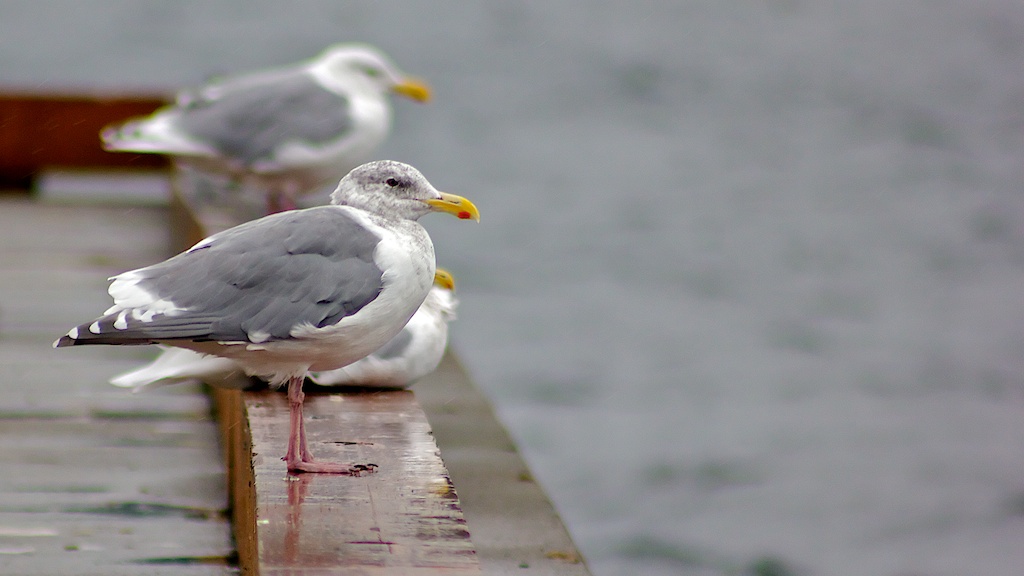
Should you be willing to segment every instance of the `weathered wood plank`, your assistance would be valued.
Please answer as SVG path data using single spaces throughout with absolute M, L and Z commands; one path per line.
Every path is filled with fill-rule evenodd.
M 289 475 L 281 458 L 287 443 L 289 411 L 286 395 L 275 392 L 248 392 L 243 395 L 252 444 L 259 574 L 314 574 L 324 569 L 349 570 L 353 573 L 410 574 L 479 574 L 479 565 L 460 506 L 425 417 L 409 391 L 307 395 L 305 406 L 309 444 L 320 460 L 378 464 L 377 472 L 358 477 L 318 474 Z
M 490 576 L 509 575 L 589 576 L 589 570 L 553 505 L 533 476 L 507 432 L 498 420 L 489 402 L 471 380 L 455 354 L 448 351 L 437 370 L 415 384 L 412 390 L 430 422 L 445 463 L 454 484 L 458 489 L 463 509 L 484 573 Z
M 251 433 L 248 424 L 241 392 L 237 390 L 210 389 L 220 433 L 223 454 L 227 470 L 227 486 L 229 498 L 229 508 L 239 565 L 245 575 L 257 575 L 259 566 L 256 527 L 256 487 L 253 469 Z
M 41 205 L 24 196 L 0 196 L 0 361 L 4 371 L 0 383 L 0 469 L 0 574 L 37 575 L 61 574 L 110 575 L 181 574 L 208 575 L 233 573 L 230 533 L 224 507 L 223 469 L 217 449 L 217 431 L 200 387 L 175 387 L 137 395 L 109 386 L 108 377 L 145 359 L 142 348 L 51 349 L 50 343 L 65 330 L 108 306 L 105 276 L 166 256 L 163 211 L 151 209 Z

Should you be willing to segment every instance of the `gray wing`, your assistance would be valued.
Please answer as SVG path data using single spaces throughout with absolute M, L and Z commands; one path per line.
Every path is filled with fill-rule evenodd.
M 131 273 L 139 277 L 135 289 L 143 291 L 148 301 L 162 300 L 183 311 L 136 315 L 114 311 L 91 325 L 78 326 L 77 334 L 61 344 L 138 344 L 164 340 L 260 342 L 289 339 L 292 328 L 303 323 L 322 328 L 336 323 L 372 302 L 382 290 L 382 272 L 372 258 L 380 237 L 345 212 L 331 206 L 305 210 L 280 213 L 227 230 L 166 261 Z
M 264 82 L 225 83 L 206 97 L 200 91 L 182 100 L 187 103 L 180 107 L 176 125 L 193 138 L 209 144 L 222 153 L 247 165 L 260 161 L 273 160 L 277 147 L 287 142 L 298 141 L 314 144 L 322 144 L 339 138 L 352 129 L 349 100 L 344 96 L 326 89 L 305 72 L 282 76 L 271 76 Z

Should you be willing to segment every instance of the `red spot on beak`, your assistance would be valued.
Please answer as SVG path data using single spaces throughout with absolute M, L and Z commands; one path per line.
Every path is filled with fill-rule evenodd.
M 472 217 L 470 213 L 466 211 L 462 211 L 457 214 L 457 215 L 459 219 L 469 219 Z

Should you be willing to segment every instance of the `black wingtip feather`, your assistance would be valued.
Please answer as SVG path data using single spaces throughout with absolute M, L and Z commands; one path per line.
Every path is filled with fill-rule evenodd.
M 72 346 L 76 344 L 76 340 L 67 335 L 66 335 L 53 342 L 52 346 L 55 348 L 65 347 Z

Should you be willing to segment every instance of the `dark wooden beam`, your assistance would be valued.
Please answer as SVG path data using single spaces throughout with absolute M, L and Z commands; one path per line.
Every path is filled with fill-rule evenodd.
M 132 117 L 148 114 L 168 102 L 167 96 L 156 94 L 66 94 L 19 92 L 0 93 L 0 186 L 7 187 L 28 188 L 34 176 L 45 168 L 162 168 L 169 164 L 164 156 L 151 154 L 111 153 L 101 149 L 99 133 L 105 126 Z

